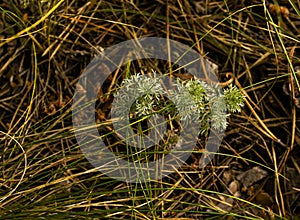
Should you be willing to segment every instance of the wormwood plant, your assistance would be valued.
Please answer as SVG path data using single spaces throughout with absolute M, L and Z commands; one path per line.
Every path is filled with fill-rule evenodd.
M 230 113 L 240 112 L 241 108 L 244 104 L 244 96 L 238 88 L 230 84 L 228 87 L 222 90 L 217 84 L 209 84 L 196 78 L 185 81 L 178 78 L 172 85 L 172 89 L 164 90 L 164 85 L 158 75 L 154 73 L 151 78 L 144 75 L 138 74 L 128 78 L 124 79 L 118 91 L 115 95 L 115 100 L 117 104 L 115 108 L 116 113 L 120 116 L 119 120 L 128 119 L 128 115 L 124 114 L 124 109 L 131 109 L 131 113 L 138 118 L 150 117 L 155 114 L 170 115 L 175 118 L 179 118 L 181 123 L 186 124 L 191 120 L 199 122 L 200 134 L 207 134 L 210 127 L 220 132 L 224 131 L 228 125 L 227 120 Z

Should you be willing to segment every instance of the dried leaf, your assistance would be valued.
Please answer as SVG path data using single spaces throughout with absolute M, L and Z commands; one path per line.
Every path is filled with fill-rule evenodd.
M 236 178 L 244 185 L 242 186 L 248 187 L 252 185 L 258 181 L 266 177 L 267 176 L 267 172 L 259 167 L 253 167 L 253 168 L 241 174 L 239 174 Z

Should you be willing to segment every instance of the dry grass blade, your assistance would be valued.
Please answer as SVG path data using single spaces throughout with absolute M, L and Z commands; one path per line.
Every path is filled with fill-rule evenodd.
M 256 219 L 297 218 L 300 214 L 299 206 L 300 142 L 300 107 L 299 73 L 300 67 L 299 27 L 300 19 L 299 1 L 224 0 L 204 1 L 171 0 L 111 1 L 17 0 L 13 1 L 3 0 L 0 4 L 0 110 L 0 219 L 19 219 L 52 218 L 73 219 L 207 219 L 211 218 Z M 205 150 L 205 137 L 199 137 L 189 158 L 173 173 L 162 179 L 145 183 L 134 183 L 122 182 L 107 176 L 91 165 L 82 152 L 74 133 L 72 121 L 72 101 L 78 80 L 93 57 L 105 55 L 105 49 L 124 41 L 142 37 L 161 37 L 177 41 L 187 45 L 218 66 L 219 85 L 225 88 L 232 83 L 239 87 L 247 98 L 241 113 L 231 114 L 228 127 L 218 152 L 214 153 L 214 159 L 203 169 L 198 168 L 202 156 L 211 154 Z M 104 66 L 99 67 L 107 78 L 103 86 L 96 82 L 87 82 L 94 88 L 102 86 L 95 107 L 95 124 L 77 131 L 82 133 L 95 128 L 110 150 L 120 155 L 131 149 L 115 136 L 111 111 L 115 93 L 125 78 L 138 73 L 146 74 L 154 70 L 159 74 L 169 73 L 174 78 L 191 79 L 191 74 L 187 74 L 181 66 L 159 60 L 144 59 L 130 62 L 112 72 Z M 143 151 L 147 162 L 149 157 L 158 158 L 159 147 Z M 248 182 L 250 172 L 257 169 L 265 174 Z M 130 124 L 134 129 L 144 121 L 140 119 Z M 141 150 L 133 155 L 142 158 Z M 170 122 L 170 128 L 177 127 Z M 170 45 L 166 45 L 171 55 Z M 170 140 L 168 135 L 164 144 Z

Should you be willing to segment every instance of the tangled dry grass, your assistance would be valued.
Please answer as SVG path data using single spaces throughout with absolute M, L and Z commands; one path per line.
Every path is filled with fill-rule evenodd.
M 82 218 L 101 219 L 127 218 L 144 219 L 188 218 L 192 219 L 221 218 L 275 219 L 299 216 L 300 133 L 299 126 L 299 76 L 300 2 L 296 0 L 263 1 L 259 0 L 243 1 L 193 1 L 181 0 L 125 1 L 25 0 L 5 0 L 0 3 L 1 18 L 0 23 L 0 168 L 0 219 L 29 219 L 46 217 L 56 219 Z M 126 40 L 148 36 L 169 38 L 188 45 L 219 66 L 219 78 L 226 82 L 226 73 L 230 72 L 234 77 L 234 83 L 248 96 L 242 113 L 231 115 L 226 135 L 214 160 L 204 169 L 199 170 L 196 165 L 200 153 L 196 149 L 185 165 L 177 172 L 162 180 L 145 184 L 132 184 L 115 181 L 92 167 L 81 152 L 72 129 L 71 110 L 72 99 L 78 78 L 91 59 L 103 49 Z M 107 110 L 102 109 L 99 118 L 104 117 Z M 261 178 L 254 179 L 260 173 Z M 251 178 L 256 180 L 249 183 Z

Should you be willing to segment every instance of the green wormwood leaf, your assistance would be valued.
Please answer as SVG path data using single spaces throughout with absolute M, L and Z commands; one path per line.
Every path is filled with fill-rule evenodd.
M 171 94 L 171 100 L 177 104 L 175 105 L 167 105 L 168 110 L 163 112 L 176 112 L 180 113 L 181 121 L 184 123 L 189 120 L 198 120 L 200 125 L 200 134 L 206 134 L 211 126 L 218 131 L 224 131 L 227 126 L 227 119 L 230 113 L 240 112 L 244 104 L 245 97 L 237 87 L 230 85 L 223 92 L 218 85 L 210 85 L 196 78 L 186 81 L 184 81 L 178 78 L 174 86 L 176 90 L 168 92 Z M 135 101 L 132 105 L 136 115 L 139 117 L 149 116 L 158 112 L 157 109 L 166 107 L 161 104 L 160 99 L 166 93 L 162 88 L 159 77 L 153 71 L 153 78 L 146 78 L 139 74 L 135 75 L 130 78 L 123 81 L 121 87 L 123 88 L 121 93 L 117 92 L 115 97 L 119 98 L 122 107 L 128 105 L 129 96 L 134 95 L 136 90 L 140 91 L 144 95 L 141 97 L 136 97 Z M 115 111 L 124 111 L 121 107 Z M 177 111 L 170 108 L 177 108 Z

